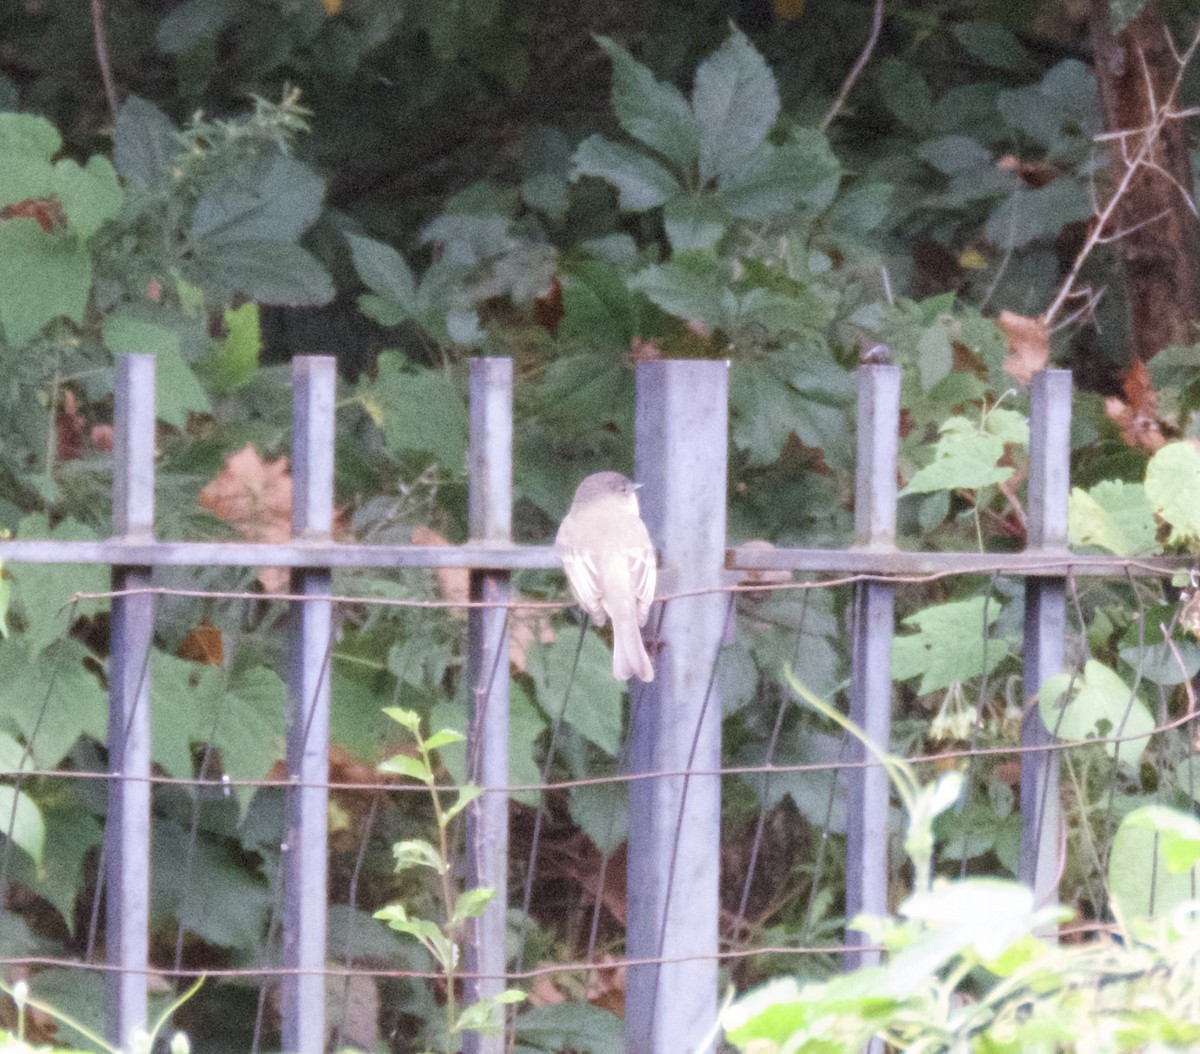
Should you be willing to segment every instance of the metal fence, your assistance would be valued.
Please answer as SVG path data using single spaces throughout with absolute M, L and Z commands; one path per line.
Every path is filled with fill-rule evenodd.
M 628 748 L 629 818 L 626 941 L 626 1050 L 658 1053 L 702 1050 L 718 1012 L 721 723 L 718 657 L 733 614 L 728 572 L 802 571 L 854 584 L 850 717 L 879 745 L 891 740 L 894 591 L 905 582 L 941 575 L 991 574 L 1025 579 L 1025 695 L 1063 667 L 1070 577 L 1160 575 L 1191 565 L 1190 559 L 1137 560 L 1070 553 L 1066 547 L 1071 381 L 1066 371 L 1045 371 L 1033 380 L 1027 549 L 1011 554 L 908 552 L 895 549 L 901 372 L 893 365 L 865 365 L 858 371 L 856 545 L 843 551 L 726 546 L 728 364 L 717 361 L 651 361 L 637 367 L 635 445 L 644 516 L 660 551 L 659 608 L 653 618 L 657 675 L 653 684 L 632 686 Z M 103 542 L 0 540 L 0 556 L 6 563 L 99 564 L 112 567 L 108 808 L 103 851 L 110 1038 L 126 1046 L 148 1019 L 151 800 L 150 657 L 158 594 L 151 571 L 167 566 L 291 567 L 287 726 L 282 963 L 270 973 L 281 979 L 282 1049 L 317 1054 L 326 1043 L 327 924 L 330 667 L 334 568 L 470 568 L 467 680 L 474 687 L 468 738 L 469 778 L 486 791 L 467 811 L 468 884 L 497 890 L 471 934 L 467 957 L 468 1001 L 507 988 L 506 920 L 509 866 L 509 616 L 512 572 L 558 566 L 550 548 L 512 544 L 512 363 L 505 358 L 477 359 L 470 366 L 469 543 L 443 547 L 350 544 L 332 541 L 335 362 L 328 358 L 300 358 L 293 363 L 293 540 L 285 544 L 170 542 L 153 538 L 155 491 L 155 359 L 136 355 L 119 361 L 114 432 L 113 537 Z M 887 911 L 889 787 L 885 770 L 851 742 L 841 763 L 849 787 L 846 914 Z M 1055 895 L 1060 853 L 1059 747 L 1031 707 L 1022 729 L 1020 876 L 1045 900 Z M 468 1034 L 468 1050 L 500 1054 L 505 1041 Z M 874 961 L 879 951 L 861 946 L 848 952 L 848 965 Z M 776 772 L 770 757 L 759 772 Z

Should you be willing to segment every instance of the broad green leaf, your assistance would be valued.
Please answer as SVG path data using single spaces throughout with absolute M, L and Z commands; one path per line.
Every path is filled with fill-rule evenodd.
M 918 133 L 926 132 L 932 120 L 933 106 L 932 95 L 925 79 L 915 67 L 899 58 L 888 58 L 881 63 L 878 78 L 878 84 L 881 101 L 908 130 Z
M 1083 740 L 1096 736 L 1126 739 L 1133 737 L 1130 742 L 1104 743 L 1106 752 L 1135 767 L 1139 764 L 1155 724 L 1153 715 L 1120 676 L 1097 660 L 1088 660 L 1082 673 L 1061 673 L 1048 678 L 1038 693 L 1039 709 L 1044 725 L 1054 735 L 1063 740 Z
M 1142 483 L 1128 483 L 1123 480 L 1106 479 L 1086 491 L 1076 487 L 1072 488 L 1068 515 L 1071 545 L 1093 545 L 1119 556 L 1146 556 L 1159 551 L 1154 512 Z
M 259 238 L 239 239 L 221 237 L 217 239 L 204 239 L 197 243 L 193 255 L 180 267 L 184 277 L 196 284 L 230 297 L 239 294 L 260 303 L 281 306 L 319 306 L 330 302 L 334 295 L 332 279 L 324 267 L 306 250 L 292 242 Z
M 1024 249 L 1035 241 L 1053 239 L 1067 224 L 1088 219 L 1092 215 L 1093 207 L 1087 183 L 1068 176 L 1062 176 L 1042 187 L 1032 189 L 1021 187 L 999 205 L 985 223 L 985 233 L 992 243 L 1003 249 Z
M 401 353 L 388 350 L 379 355 L 375 380 L 363 378 L 359 383 L 359 398 L 374 422 L 382 430 L 389 453 L 394 456 L 423 452 L 433 456 L 450 472 L 460 474 L 465 471 L 467 436 L 467 412 L 461 397 L 445 369 L 412 369 Z
M 676 253 L 674 258 L 666 263 L 650 265 L 628 280 L 629 288 L 641 293 L 664 311 L 683 320 L 698 320 L 713 326 L 720 326 L 726 322 L 730 314 L 726 285 L 718 263 L 710 253 Z
M 902 491 L 902 495 L 961 489 L 976 490 L 1008 480 L 1015 471 L 1012 467 L 998 464 L 1004 453 L 1005 444 L 1002 438 L 980 430 L 976 424 L 963 417 L 953 417 L 943 425 L 935 449 L 934 461 L 916 472 Z
M 43 852 L 46 834 L 44 819 L 38 806 L 28 795 L 12 786 L 0 784 L 0 838 L 10 837 L 13 844 L 25 851 L 40 871 L 43 864 Z
M 425 749 L 431 752 L 449 744 L 463 742 L 466 738 L 460 732 L 448 729 L 443 729 L 427 737 L 424 743 Z
M 682 169 L 691 165 L 697 160 L 699 131 L 695 115 L 680 91 L 672 85 L 658 81 L 649 69 L 632 58 L 628 52 L 613 40 L 602 36 L 596 38 L 599 45 L 609 56 L 613 64 L 612 105 L 618 121 L 627 133 Z
M 603 856 L 611 856 L 625 841 L 628 834 L 628 789 L 626 785 L 617 783 L 600 783 L 571 787 L 568 796 L 568 807 L 572 820 L 592 842 Z
M 965 172 L 971 172 L 994 167 L 993 153 L 974 138 L 964 135 L 951 135 L 923 142 L 917 150 L 917 154 L 939 171 L 950 176 Z
M 565 1002 L 553 1005 L 532 1007 L 517 1015 L 515 1028 L 518 1042 L 524 1049 L 542 1052 L 580 1051 L 589 1054 L 622 1054 L 626 1051 L 622 1019 L 610 1011 L 584 1002 Z
M 260 356 L 263 346 L 258 305 L 252 301 L 235 308 L 226 308 L 224 314 L 226 337 L 215 348 L 212 354 L 201 364 L 203 374 L 210 385 L 219 393 L 231 393 L 244 387 L 252 381 L 258 369 Z
M 700 178 L 704 183 L 736 171 L 764 142 L 778 115 L 780 102 L 774 76 L 764 60 L 742 32 L 735 27 L 723 45 L 699 64 L 695 76 L 692 106 L 699 129 Z
M 127 184 L 145 186 L 168 178 L 181 147 L 174 125 L 160 109 L 141 97 L 132 95 L 127 98 L 117 116 L 113 131 L 113 158 L 116 169 Z M 206 6 L 213 6 L 221 0 L 204 0 Z
M 727 230 L 725 217 L 712 198 L 679 197 L 668 202 L 664 210 L 664 225 L 673 251 L 677 253 L 694 250 L 703 251 L 714 249 Z
M 832 152 L 824 135 L 816 129 L 798 129 L 793 131 L 782 146 L 764 143 L 732 172 L 722 175 L 716 199 L 731 214 L 741 219 L 763 221 L 799 208 L 820 211 L 833 203 L 839 187 L 842 173 L 840 164 Z
M 237 10 L 233 0 L 185 0 L 185 2 L 172 8 L 159 24 L 156 35 L 156 44 L 166 55 L 182 55 L 204 42 L 214 40 L 219 32 L 233 19 Z
M 63 159 L 54 166 L 52 183 L 54 193 L 62 204 L 71 231 L 86 239 L 91 237 L 104 222 L 116 216 L 120 210 L 123 194 L 113 165 L 105 157 L 97 155 L 90 158 L 83 168 L 71 159 Z
M 13 605 L 19 610 L 24 623 L 23 642 L 32 656 L 37 656 L 54 642 L 64 639 L 76 619 L 109 609 L 107 600 L 82 600 L 70 603 L 76 593 L 103 593 L 111 587 L 111 579 L 105 568 L 95 565 L 43 564 L 13 564 L 4 569 L 11 578 Z M 96 541 L 96 531 L 70 518 L 61 521 L 52 529 L 45 514 L 35 514 L 23 518 L 17 528 L 18 538 L 64 541 Z
M 211 945 L 236 950 L 251 956 L 260 952 L 274 898 L 266 881 L 231 856 L 227 845 L 202 830 L 196 833 L 160 816 L 151 827 L 151 925 L 157 929 L 174 917 L 182 928 Z
M 1179 605 L 1175 603 L 1145 603 L 1120 639 L 1119 656 L 1132 667 L 1136 676 L 1162 686 L 1174 686 L 1190 680 L 1200 671 L 1200 646 L 1186 634 L 1180 639 L 1175 624 Z M 1164 637 L 1164 629 L 1172 632 L 1174 639 Z
M 170 775 L 184 777 L 193 775 L 193 746 L 208 743 L 219 749 L 224 773 L 233 779 L 265 779 L 276 761 L 283 756 L 285 687 L 277 674 L 263 666 L 244 666 L 235 662 L 232 670 L 194 663 L 157 651 L 152 654 L 152 759 Z M 232 789 L 242 818 L 256 789 L 238 785 Z
M 993 68 L 1010 71 L 1020 71 L 1030 63 L 1029 55 L 1011 30 L 996 21 L 960 22 L 953 31 L 960 44 L 972 55 Z M 1129 0 L 1114 0 L 1114 2 L 1129 2 Z
M 1123 919 L 1167 916 L 1179 904 L 1193 900 L 1200 885 L 1200 866 L 1181 869 L 1172 866 L 1167 855 L 1168 845 L 1173 851 L 1173 863 L 1184 863 L 1194 852 L 1194 837 L 1176 821 L 1162 822 L 1165 811 L 1158 807 L 1136 810 L 1125 817 L 1113 838 L 1108 861 L 1108 889 L 1114 905 Z
M 390 246 L 366 237 L 350 234 L 347 239 L 353 261 L 360 278 L 374 293 L 386 299 L 398 307 L 403 316 L 416 314 L 418 310 L 415 281 L 411 270 L 401 254 Z
M 484 794 L 483 788 L 472 784 L 466 784 L 461 787 L 454 803 L 446 809 L 443 818 L 444 824 L 448 824 L 468 806 Z M 465 743 L 465 735 L 456 740 Z
M 206 413 L 211 411 L 211 405 L 202 384 L 182 357 L 180 336 L 176 331 L 159 324 L 117 313 L 105 322 L 103 332 L 104 343 L 114 355 L 129 354 L 153 354 L 156 358 L 156 413 L 158 418 L 181 429 L 186 427 L 190 412 Z
M 415 711 L 397 707 L 384 707 L 384 713 L 411 733 L 418 734 L 420 726 L 420 715 Z
M 593 176 L 606 180 L 618 189 L 618 206 L 623 210 L 639 212 L 659 206 L 682 192 L 679 183 L 669 171 L 647 155 L 627 146 L 610 141 L 599 135 L 593 135 L 580 144 L 574 155 L 571 179 L 575 181 L 584 176 Z
M 1200 492 L 1200 449 L 1193 443 L 1182 441 L 1168 444 L 1155 453 L 1146 468 L 1145 494 L 1153 509 L 1170 527 L 1170 544 L 1177 544 L 1200 539 L 1200 501 L 1196 500 Z
M 594 632 L 586 633 L 581 648 L 577 632 L 560 632 L 553 643 L 531 647 L 528 654 L 528 670 L 537 688 L 538 702 L 544 712 L 551 715 L 559 715 L 582 736 L 611 756 L 615 756 L 620 746 L 623 719 L 622 686 L 612 678 L 612 653 Z M 577 669 L 575 665 L 577 649 L 579 654 Z
M 324 194 L 324 182 L 312 169 L 292 157 L 280 156 L 271 163 L 257 187 L 247 191 L 243 183 L 228 182 L 203 195 L 195 206 L 189 237 L 195 242 L 204 241 L 211 246 L 229 242 L 237 245 L 260 240 L 268 242 L 294 242 L 314 223 L 321 210 Z
M 53 319 L 65 317 L 76 323 L 82 323 L 92 279 L 91 261 L 86 247 L 78 237 L 45 232 L 34 219 L 17 218 L 0 222 L 0 322 L 6 343 L 13 349 L 21 347 Z
M 77 790 L 60 782 L 40 790 L 37 805 L 44 819 L 45 835 L 41 859 L 37 861 L 14 854 L 9 861 L 9 879 L 23 884 L 52 905 L 70 932 L 75 932 L 77 899 L 88 879 L 83 866 L 86 858 L 102 842 L 102 827 Z M 0 805 L 0 816 L 7 817 L 7 811 Z
M 95 656 L 75 639 L 60 639 L 34 657 L 15 636 L 0 641 L 0 724 L 17 732 L 28 743 L 35 766 L 40 769 L 54 769 L 61 763 L 82 734 L 103 743 L 107 728 L 107 698 L 98 676 L 84 663 L 95 663 Z
M 585 341 L 593 345 L 627 349 L 639 329 L 639 305 L 645 303 L 628 290 L 624 273 L 609 262 L 597 260 L 587 260 L 569 267 L 561 278 L 564 316 L 560 326 L 560 334 Z M 551 371 L 564 358 L 550 364 Z
M 29 114 L 0 113 L 0 203 L 7 204 L 47 195 L 51 188 L 51 160 L 62 147 L 61 136 L 51 123 L 43 117 Z
M 924 330 L 917 344 L 918 368 L 922 386 L 925 391 L 929 391 L 949 374 L 953 367 L 953 351 L 946 327 L 938 320 Z
M 956 683 L 963 683 L 995 669 L 1009 653 L 1008 642 L 987 637 L 986 630 L 1000 615 L 1001 605 L 995 598 L 974 597 L 964 600 L 929 606 L 903 620 L 903 625 L 917 632 L 895 636 L 892 646 L 892 677 L 897 680 L 907 680 L 920 676 L 918 691 L 922 695 L 945 689 Z
M 1145 828 L 1157 833 L 1159 841 L 1159 848 L 1171 873 L 1179 873 L 1190 869 L 1200 862 L 1200 820 L 1194 815 L 1159 805 L 1149 805 L 1136 809 L 1124 818 L 1122 825 Z

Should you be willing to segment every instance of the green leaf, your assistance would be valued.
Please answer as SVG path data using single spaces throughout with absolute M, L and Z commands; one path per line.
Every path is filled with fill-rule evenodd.
M 724 216 L 711 197 L 698 198 L 682 197 L 668 201 L 664 210 L 664 224 L 673 252 L 702 251 L 714 249 L 727 230 Z
M 272 162 L 253 191 L 246 190 L 242 184 L 230 182 L 204 194 L 195 205 L 189 236 L 194 242 L 203 241 L 212 246 L 228 242 L 237 245 L 258 241 L 275 242 L 294 242 L 315 222 L 321 210 L 324 194 L 324 181 L 306 165 L 288 156 L 280 156 Z
M 116 216 L 120 210 L 123 194 L 114 168 L 107 158 L 98 155 L 90 158 L 84 168 L 69 159 L 60 160 L 54 167 L 52 184 L 54 193 L 61 203 L 68 220 L 69 229 L 84 239 L 90 238 L 104 222 Z
M 190 412 L 211 413 L 211 404 L 198 378 L 182 357 L 180 336 L 177 332 L 164 326 L 119 313 L 106 320 L 103 330 L 104 343 L 114 355 L 129 354 L 153 354 L 156 358 L 156 412 L 158 419 L 181 429 L 186 427 Z
M 413 710 L 396 707 L 385 707 L 384 712 L 387 716 L 398 723 L 404 728 L 415 735 L 419 734 L 421 717 L 419 713 Z
M 992 625 L 1000 614 L 1001 603 L 981 596 L 927 607 L 903 620 L 903 625 L 917 631 L 894 638 L 892 648 L 892 677 L 897 680 L 906 680 L 920 676 L 918 692 L 923 695 L 963 683 L 995 669 L 1009 653 L 1008 642 L 987 637 L 985 633 L 985 608 L 988 627 Z
M 764 60 L 743 33 L 735 28 L 722 46 L 700 63 L 696 71 L 692 104 L 699 130 L 700 179 L 705 182 L 733 173 L 763 144 L 778 115 L 780 102 L 774 76 Z
M 1164 628 L 1172 629 L 1177 611 L 1177 604 L 1146 604 L 1136 620 L 1130 623 L 1120 640 L 1119 657 L 1136 671 L 1136 675 L 1163 686 L 1175 686 L 1193 678 L 1200 669 L 1200 647 L 1191 639 L 1172 641 L 1164 639 Z
M 981 21 L 958 23 L 953 31 L 960 44 L 972 55 L 993 68 L 1009 71 L 1020 71 L 1029 65 L 1029 55 L 1011 30 L 997 22 Z M 1129 2 L 1129 0 L 1114 0 L 1114 2 Z
M 400 872 L 415 867 L 427 867 L 440 874 L 445 872 L 447 865 L 436 848 L 425 839 L 413 839 L 395 843 L 392 850 L 395 860 L 395 871 Z
M 353 261 L 360 278 L 373 292 L 398 308 L 401 313 L 398 319 L 417 314 L 416 284 L 411 270 L 401 254 L 390 246 L 366 237 L 350 234 L 347 239 Z
M 457 731 L 448 729 L 443 729 L 434 733 L 423 743 L 426 750 L 431 752 L 449 744 L 464 742 L 466 737 Z
M 1195 835 L 1189 831 L 1191 825 L 1166 816 L 1169 811 L 1155 806 L 1136 810 L 1125 817 L 1113 838 L 1108 862 L 1108 884 L 1111 900 L 1123 919 L 1169 916 L 1175 907 L 1193 899 L 1200 882 L 1200 866 L 1181 870 L 1170 865 L 1182 863 L 1195 852 Z M 1167 846 L 1173 849 L 1172 862 L 1167 859 Z
M 784 214 L 801 207 L 820 212 L 835 200 L 843 172 L 824 135 L 816 129 L 796 129 L 781 147 L 765 142 L 734 171 L 722 176 L 716 200 L 734 216 L 744 219 L 762 221 Z
M 218 239 L 204 239 L 196 244 L 192 255 L 181 268 L 184 277 L 196 284 L 231 296 L 239 294 L 260 303 L 281 306 L 319 306 L 330 302 L 334 295 L 332 279 L 324 267 L 306 250 L 292 242 L 259 238 L 238 240 L 222 237 Z
M 43 117 L 29 114 L 0 113 L 0 203 L 6 204 L 47 195 L 51 188 L 51 160 L 62 147 L 61 136 L 51 123 Z
M 613 65 L 612 103 L 618 122 L 629 135 L 657 152 L 683 170 L 697 161 L 699 130 L 695 116 L 681 92 L 672 85 L 658 81 L 649 69 L 636 61 L 625 49 L 608 37 L 596 37 L 598 45 L 609 55 Z
M 0 723 L 22 735 L 29 746 L 34 764 L 38 769 L 54 769 L 61 763 L 82 734 L 103 743 L 107 727 L 107 698 L 98 677 L 85 663 L 95 663 L 95 656 L 75 639 L 59 639 L 35 657 L 14 636 L 0 642 Z
M 910 130 L 919 133 L 926 132 L 932 122 L 933 108 L 932 94 L 924 78 L 918 70 L 908 63 L 898 58 L 888 58 L 881 64 L 878 79 L 880 97 L 883 103 L 900 122 Z
M 9 836 L 13 844 L 24 850 L 40 870 L 43 863 L 43 852 L 46 834 L 44 821 L 41 812 L 35 802 L 25 793 L 9 785 L 0 784 L 0 837 Z
M 105 568 L 93 565 L 45 564 L 13 564 L 4 569 L 11 579 L 13 605 L 21 612 L 24 625 L 22 640 L 32 656 L 37 656 L 56 641 L 65 639 L 74 620 L 108 610 L 108 600 L 82 600 L 70 603 L 75 594 L 85 592 L 103 593 L 111 587 L 111 579 Z M 22 518 L 16 530 L 19 538 L 65 541 L 95 541 L 97 536 L 94 530 L 67 517 L 51 529 L 46 515 L 38 513 Z
M 461 787 L 456 800 L 445 812 L 443 818 L 444 824 L 448 824 L 469 805 L 484 793 L 483 788 L 470 784 Z M 465 737 L 459 737 L 458 742 L 465 742 Z
M 113 131 L 113 159 L 117 171 L 127 184 L 142 186 L 166 180 L 170 175 L 181 147 L 178 135 L 172 122 L 160 109 L 143 98 L 131 95 L 127 98 L 117 116 Z M 206 6 L 211 6 L 210 0 L 203 0 Z
M 400 352 L 388 350 L 379 355 L 375 380 L 364 379 L 359 382 L 359 398 L 374 422 L 382 430 L 389 453 L 394 456 L 420 452 L 432 455 L 448 471 L 460 474 L 465 471 L 468 420 L 466 408 L 448 373 L 440 369 L 412 369 Z
M 1200 819 L 1193 815 L 1159 805 L 1149 805 L 1137 809 L 1127 815 L 1121 825 L 1145 828 L 1156 832 L 1159 839 L 1159 848 L 1170 872 L 1176 874 L 1189 870 L 1200 862 Z
M 629 288 L 643 294 L 664 311 L 680 319 L 704 321 L 711 326 L 722 326 L 731 314 L 722 273 L 716 259 L 707 252 L 676 253 L 673 259 L 665 263 L 648 266 L 628 280 Z
M 953 351 L 946 328 L 939 319 L 925 329 L 917 343 L 918 368 L 922 386 L 925 391 L 929 391 L 949 374 L 953 367 Z
M 1200 491 L 1200 449 L 1190 442 L 1182 441 L 1168 444 L 1156 452 L 1146 467 L 1145 494 L 1153 509 L 1170 527 L 1170 544 L 1176 544 L 1200 539 L 1200 504 L 1195 500 Z
M 258 305 L 252 301 L 235 308 L 226 308 L 223 314 L 227 337 L 216 346 L 213 353 L 202 364 L 204 377 L 216 391 L 223 394 L 232 393 L 248 385 L 256 375 L 263 346 Z
M 639 304 L 645 304 L 628 289 L 624 272 L 610 263 L 598 260 L 587 260 L 569 267 L 561 278 L 564 316 L 559 330 L 563 336 L 589 341 L 592 345 L 626 349 L 639 330 Z M 586 358 L 593 370 L 596 366 L 591 355 Z M 565 357 L 550 365 L 552 371 Z
M 401 775 L 416 779 L 430 786 L 434 779 L 432 771 L 428 765 L 422 758 L 404 754 L 398 754 L 380 763 L 379 771 L 383 773 Z
M 622 727 L 622 686 L 612 678 L 612 654 L 593 631 L 585 635 L 572 678 L 579 641 L 576 632 L 563 632 L 550 644 L 540 644 L 529 649 L 528 670 L 537 688 L 538 702 L 547 714 L 562 713 L 563 719 L 581 735 L 610 756 L 615 756 L 620 746 Z
M 480 889 L 476 888 L 464 891 L 458 895 L 450 921 L 450 927 L 456 927 L 469 918 L 475 918 L 480 916 L 495 896 L 495 890 L 487 888 Z
M 1058 738 L 1068 740 L 1084 740 L 1094 736 L 1127 738 L 1136 737 L 1130 742 L 1104 743 L 1106 753 L 1134 767 L 1138 765 L 1155 725 L 1153 714 L 1119 675 L 1096 660 L 1088 660 L 1082 673 L 1061 673 L 1048 678 L 1038 693 L 1039 709 L 1045 727 Z
M 277 674 L 266 667 L 234 663 L 232 670 L 199 664 L 157 651 L 152 654 L 152 757 L 168 774 L 179 777 L 193 776 L 193 745 L 210 744 L 219 749 L 224 773 L 234 779 L 265 780 L 275 762 L 283 756 L 285 687 Z M 256 788 L 238 785 L 232 791 L 243 819 Z
M 1000 204 L 986 221 L 984 231 L 989 241 L 1003 249 L 1024 249 L 1033 242 L 1054 239 L 1067 224 L 1088 219 L 1092 215 L 1093 207 L 1088 187 L 1083 181 L 1067 176 L 1061 176 L 1045 186 L 1031 189 L 1022 186 Z
M 626 785 L 615 783 L 600 783 L 571 787 L 568 796 L 568 805 L 571 818 L 579 828 L 592 842 L 603 856 L 611 856 L 625 841 L 628 834 L 628 789 Z
M 632 148 L 610 141 L 599 135 L 593 135 L 581 143 L 574 154 L 571 178 L 573 182 L 585 176 L 593 176 L 606 180 L 618 189 L 618 205 L 622 210 L 638 212 L 659 206 L 680 193 L 681 189 L 677 180 L 668 170 L 648 156 Z
M 609 1011 L 585 1002 L 565 1002 L 553 1005 L 532 1007 L 518 1015 L 515 1027 L 519 1045 L 527 1050 L 549 1054 L 558 1054 L 563 1051 L 576 1051 L 591 1054 L 625 1054 L 623 1019 Z
M 1005 443 L 1001 437 L 980 431 L 976 424 L 963 417 L 951 417 L 942 427 L 935 449 L 934 461 L 916 472 L 902 491 L 901 495 L 927 493 L 942 490 L 977 490 L 1007 481 L 1015 471 L 1012 467 L 998 464 L 1004 453 Z
M 992 168 L 994 164 L 992 152 L 972 137 L 964 135 L 952 135 L 923 142 L 917 150 L 918 155 L 943 174 L 951 176 L 966 172 L 973 172 Z
M 53 319 L 65 317 L 76 323 L 82 323 L 92 279 L 91 261 L 85 245 L 79 238 L 45 232 L 34 219 L 17 218 L 0 222 L 0 321 L 6 342 L 14 349 L 21 347 Z

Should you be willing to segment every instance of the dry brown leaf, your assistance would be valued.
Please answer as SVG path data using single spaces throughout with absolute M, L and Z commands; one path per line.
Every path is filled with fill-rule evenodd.
M 1000 312 L 997 323 L 1005 336 L 1009 347 L 1009 354 L 1004 363 L 1004 370 L 1022 385 L 1028 385 L 1036 372 L 1046 368 L 1049 362 L 1049 329 L 1042 317 L 1032 318 L 1005 310 Z
M 221 631 L 206 619 L 189 630 L 179 645 L 176 653 L 180 658 L 208 665 L 223 665 L 223 643 Z
M 243 538 L 249 541 L 282 543 L 290 540 L 293 485 L 286 457 L 270 462 L 264 461 L 255 448 L 250 444 L 226 459 L 225 467 L 200 492 L 199 503 L 219 518 L 232 525 Z M 272 567 L 261 570 L 259 581 L 267 593 L 278 593 L 287 590 L 289 571 L 285 568 Z
M 1145 363 L 1136 359 L 1128 370 L 1123 380 L 1123 398 L 1111 397 L 1105 399 L 1105 413 L 1119 427 L 1122 440 L 1131 446 L 1155 452 L 1167 443 L 1157 411 L 1157 393 L 1151 384 Z

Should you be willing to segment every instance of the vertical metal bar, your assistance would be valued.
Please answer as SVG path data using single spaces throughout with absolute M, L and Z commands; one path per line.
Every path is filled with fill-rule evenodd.
M 626 994 L 626 1054 L 699 1054 L 717 1015 L 718 892 L 720 805 L 721 705 L 713 674 L 727 616 L 728 598 L 716 591 L 672 600 L 648 624 L 660 628 L 653 648 L 656 680 L 647 686 L 635 681 L 632 695 L 631 768 L 634 773 L 695 770 L 695 774 L 634 781 L 631 785 L 628 875 L 627 955 L 634 959 L 659 957 L 678 961 L 630 966 Z M 658 594 L 720 588 L 726 541 L 728 363 L 721 361 L 659 361 L 640 363 L 636 380 L 635 458 L 644 518 L 661 555 Z
M 1065 370 L 1046 370 L 1034 375 L 1032 386 L 1027 524 L 1028 550 L 1065 550 L 1068 540 L 1067 516 L 1069 492 L 1071 373 Z M 1019 877 L 1033 888 L 1038 903 L 1053 900 L 1057 895 L 1061 810 L 1059 790 L 1060 758 L 1055 751 L 1022 753 L 1020 799 L 1022 834 Z M 1040 746 L 1054 741 L 1036 704 L 1037 692 L 1047 678 L 1061 671 L 1064 663 L 1066 620 L 1065 578 L 1031 578 L 1026 580 L 1024 646 L 1026 712 L 1021 731 L 1022 746 Z
M 132 1050 L 134 1032 L 146 1029 L 149 925 L 151 724 L 149 655 L 153 632 L 154 606 L 152 594 L 113 597 L 109 673 L 109 716 L 107 737 L 110 777 L 105 835 L 106 961 L 116 969 L 108 976 L 108 1032 L 114 1044 Z M 154 515 L 155 356 L 133 355 L 118 359 L 116 378 L 113 461 L 113 537 L 144 542 L 152 538 Z M 113 589 L 119 592 L 150 587 L 150 567 L 113 567 Z
M 508 601 L 510 597 L 510 573 L 500 571 L 472 571 L 470 578 L 470 599 L 498 605 L 469 611 L 467 677 L 473 691 L 468 749 L 470 781 L 483 788 L 504 788 L 508 785 L 509 705 Z M 471 361 L 468 478 L 469 533 L 473 541 L 509 541 L 511 532 L 512 500 L 512 359 L 481 358 Z M 482 915 L 471 921 L 465 957 L 469 973 L 485 975 L 468 981 L 465 995 L 469 1003 L 491 998 L 505 989 L 508 850 L 508 800 L 503 792 L 481 794 L 468 808 L 466 818 L 470 886 L 495 890 Z M 505 1036 L 466 1032 L 463 1041 L 464 1054 L 504 1054 Z
M 283 955 L 285 973 L 282 983 L 282 1048 L 300 1054 L 323 1054 L 325 1047 L 325 989 L 327 885 L 327 801 L 332 603 L 326 599 L 293 601 L 287 712 L 287 763 L 289 780 L 296 784 L 288 788 L 284 878 L 285 888 Z M 295 537 L 326 540 L 331 536 L 333 509 L 334 408 L 336 387 L 336 363 L 333 358 L 312 356 L 293 359 L 292 528 Z M 309 599 L 330 596 L 332 572 L 326 567 L 293 570 L 290 590 Z
M 901 368 L 893 365 L 864 365 L 859 368 L 855 516 L 856 546 L 890 548 L 895 538 Z M 894 621 L 894 587 L 886 582 L 861 582 L 855 588 L 850 718 L 875 745 L 886 751 L 890 747 L 892 686 L 890 660 Z M 889 780 L 883 767 L 871 765 L 848 769 L 848 822 L 846 912 L 848 920 L 861 913 L 882 914 L 887 913 Z M 845 964 L 848 969 L 879 962 L 879 952 L 857 950 L 846 953 Z M 846 756 L 853 762 L 871 760 L 862 742 L 850 741 Z M 847 944 L 862 944 L 866 939 L 856 931 L 846 933 Z

